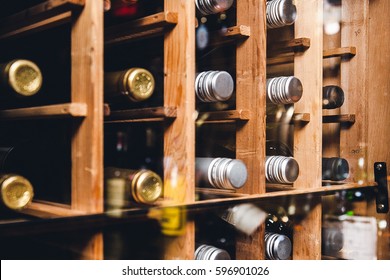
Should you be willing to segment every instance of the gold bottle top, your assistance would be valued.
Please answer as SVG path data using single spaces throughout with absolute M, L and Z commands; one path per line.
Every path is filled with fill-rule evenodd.
M 131 190 L 133 198 L 137 202 L 149 204 L 154 202 L 161 196 L 163 189 L 163 184 L 161 179 L 159 175 L 149 170 L 141 170 L 136 173 L 131 183 Z
M 149 98 L 153 94 L 155 87 L 155 81 L 153 76 L 148 70 L 141 68 L 130 68 L 127 72 L 126 70 L 123 80 L 123 89 L 127 92 L 129 97 L 132 101 L 137 102 L 145 100 Z
M 9 85 L 14 91 L 22 96 L 31 96 L 37 93 L 41 89 L 43 79 L 42 74 L 38 66 L 34 63 L 32 61 L 20 59 L 8 63 L 6 70 L 8 74 L 8 81 Z
M 8 208 L 14 210 L 20 210 L 24 208 L 31 203 L 34 194 L 33 192 L 33 188 L 30 182 L 25 178 L 21 176 L 13 174 L 8 174 L 6 175 L 1 175 L 0 178 L 1 200 L 4 205 Z

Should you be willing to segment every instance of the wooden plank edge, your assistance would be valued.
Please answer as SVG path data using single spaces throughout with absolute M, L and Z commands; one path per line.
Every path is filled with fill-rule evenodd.
M 351 124 L 355 123 L 356 118 L 355 114 L 344 114 L 342 115 L 329 115 L 323 116 L 323 123 L 347 123 Z
M 343 47 L 341 48 L 337 48 L 323 51 L 323 59 L 325 59 L 335 57 L 341 57 L 345 59 L 349 59 L 356 55 L 356 47 Z M 267 58 L 267 66 L 271 66 L 275 65 L 293 63 L 294 61 L 294 54 L 287 54 L 281 56 L 271 57 Z
M 32 32 L 36 32 L 41 31 L 65 24 L 71 22 L 71 12 L 67 12 L 51 17 L 51 18 L 40 21 L 20 28 L 18 28 L 6 33 L 0 34 L 0 40 L 3 40 L 11 38 L 16 38 L 19 36 L 21 36 Z
M 178 23 L 178 17 L 177 13 L 165 11 L 138 19 L 127 23 L 121 24 L 106 28 L 104 32 L 105 34 L 105 44 L 106 46 L 115 44 L 136 39 L 151 37 L 163 33 L 166 27 L 173 26 Z
M 288 40 L 274 43 L 270 44 L 269 48 L 268 48 L 267 52 L 270 57 L 274 54 L 285 52 L 301 52 L 306 51 L 309 47 L 310 49 L 310 38 L 306 38 L 305 37 L 301 38 L 295 38 L 291 40 Z
M 27 208 L 22 210 L 21 213 L 31 216 L 41 218 L 45 218 L 45 219 L 49 218 L 68 217 L 86 215 L 87 213 L 80 211 L 72 210 L 69 205 L 54 204 L 42 202 L 32 202 Z
M 356 55 L 356 47 L 355 47 L 349 46 L 351 47 L 345 47 L 337 48 L 326 50 L 323 51 L 323 58 L 341 57 L 344 58 L 351 58 Z
M 83 103 L 66 103 L 64 104 L 60 104 L 43 106 L 35 107 L 23 108 L 3 110 L 0 111 L 0 119 L 4 121 L 5 120 L 14 120 L 32 118 L 36 119 L 39 118 L 65 117 L 83 117 L 87 116 L 87 105 Z
M 286 114 L 282 114 L 282 116 L 276 120 L 276 116 L 274 115 L 267 115 L 267 123 L 280 123 L 284 124 L 293 123 L 299 123 L 306 124 L 310 122 L 311 117 L 309 113 L 294 113 L 292 117 L 290 118 L 288 118 Z
M 203 112 L 199 113 L 196 123 L 199 125 L 200 124 L 206 123 L 212 121 L 246 121 L 250 120 L 251 116 L 251 114 L 250 110 L 229 110 L 227 111 Z
M 151 119 L 173 119 L 177 117 L 177 107 L 151 107 L 149 108 L 136 109 L 122 110 L 111 110 L 106 108 L 105 111 L 110 111 L 108 116 L 105 116 L 105 123 L 118 122 L 129 122 L 146 120 Z M 109 105 L 104 106 L 107 107 L 109 108 Z
M 9 33 L 16 25 L 18 29 L 22 26 L 26 26 L 26 23 L 30 24 L 35 23 L 38 21 L 46 20 L 50 17 L 55 16 L 59 14 L 71 11 L 80 10 L 85 4 L 85 0 L 49 0 L 37 5 L 26 9 L 20 12 L 2 19 L 0 19 L 0 26 L 4 26 L 11 27 L 11 30 L 8 30 Z M 6 32 L 0 31 L 0 34 Z

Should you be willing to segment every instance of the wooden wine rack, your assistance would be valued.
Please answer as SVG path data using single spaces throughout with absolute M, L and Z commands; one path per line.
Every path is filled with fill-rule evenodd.
M 0 121 L 53 118 L 74 118 L 72 141 L 71 205 L 60 205 L 49 202 L 35 202 L 24 214 L 45 218 L 62 217 L 57 224 L 74 221 L 76 228 L 82 218 L 94 215 L 92 221 L 101 223 L 107 219 L 103 212 L 103 157 L 104 125 L 115 123 L 159 122 L 164 126 L 163 139 L 163 155 L 166 160 L 164 168 L 164 202 L 155 209 L 171 206 L 205 209 L 209 206 L 243 202 L 264 203 L 264 209 L 273 209 L 278 204 L 290 203 L 289 198 L 311 196 L 313 206 L 294 234 L 293 259 L 321 259 L 321 197 L 338 191 L 376 187 L 371 170 L 374 161 L 389 161 L 390 150 L 383 136 L 390 135 L 388 99 L 377 92 L 390 92 L 390 84 L 379 68 L 365 71 L 371 65 L 379 65 L 389 71 L 390 58 L 382 59 L 375 52 L 389 44 L 390 36 L 377 40 L 369 31 L 381 27 L 387 15 L 378 11 L 390 10 L 387 0 L 361 1 L 344 0 L 342 6 L 342 27 L 340 40 L 329 38 L 322 33 L 323 1 L 296 1 L 299 18 L 293 26 L 267 32 L 265 12 L 266 1 L 239 0 L 234 4 L 237 21 L 235 26 L 228 27 L 227 32 L 212 44 L 230 44 L 235 46 L 236 102 L 234 110 L 197 113 L 195 96 L 196 54 L 195 31 L 197 27 L 195 3 L 187 0 L 165 0 L 163 12 L 107 28 L 103 25 L 103 6 L 100 0 L 48 0 L 43 4 L 1 21 L 0 41 L 13 39 L 22 40 L 24 36 L 63 24 L 71 24 L 71 103 L 5 110 L 0 111 Z M 157 107 L 110 111 L 103 101 L 103 71 L 104 49 L 133 41 L 140 41 L 157 36 L 163 36 L 164 71 L 163 105 Z M 294 125 L 294 156 L 300 167 L 299 179 L 291 186 L 266 185 L 265 172 L 266 123 L 276 122 L 275 118 L 266 114 L 266 78 L 269 73 L 293 74 L 302 81 L 304 88 L 303 98 L 294 105 L 294 114 L 289 123 Z M 244 188 L 234 192 L 195 188 L 195 144 L 197 139 L 195 126 L 197 122 L 208 123 L 236 123 L 236 158 L 243 160 L 248 169 L 248 179 Z M 322 188 L 321 159 L 324 155 L 345 157 L 352 167 L 349 183 Z M 165 245 L 163 259 L 192 259 L 195 247 L 195 222 L 188 219 L 184 233 Z M 264 259 L 264 225 L 250 237 L 239 236 L 236 241 L 236 259 Z M 322 111 L 322 85 L 329 82 L 339 83 L 348 96 L 342 109 L 329 112 Z M 102 233 L 91 235 L 86 245 L 80 244 L 82 258 L 104 259 Z M 322 74 L 326 59 L 340 58 L 340 75 L 333 79 Z M 364 171 L 367 176 L 361 183 L 356 167 L 361 157 L 365 160 Z M 12 234 L 21 224 L 2 223 L 0 227 Z M 214 198 L 196 202 L 195 192 L 212 194 Z M 128 219 L 142 211 L 136 208 L 127 211 Z M 371 13 L 376 13 L 374 19 L 368 21 Z M 28 224 L 26 234 L 31 231 Z

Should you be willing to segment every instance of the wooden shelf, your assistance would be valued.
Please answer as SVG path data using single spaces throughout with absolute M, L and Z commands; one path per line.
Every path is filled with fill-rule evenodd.
M 310 38 L 295 38 L 295 39 L 277 42 L 268 45 L 267 52 L 268 57 L 271 57 L 275 55 L 280 53 L 297 52 L 303 52 L 309 48 L 310 46 Z
M 220 31 L 213 32 L 209 37 L 212 38 L 211 42 L 209 43 L 209 47 L 217 47 L 223 45 L 229 44 L 235 41 L 239 42 L 248 38 L 251 34 L 251 30 L 249 26 L 243 25 L 238 25 L 240 26 L 236 26 L 228 27 L 223 33 Z
M 66 104 L 51 105 L 35 107 L 15 109 L 0 110 L 0 120 L 5 121 L 27 119 L 34 119 L 55 118 L 78 117 L 87 117 L 87 105 L 83 103 L 64 103 Z
M 108 116 L 105 117 L 105 123 L 115 123 L 138 122 L 162 121 L 166 120 L 175 119 L 177 115 L 177 109 L 174 107 L 156 107 L 152 108 L 148 108 L 136 109 L 125 110 L 111 111 Z
M 156 14 L 145 17 L 126 23 L 116 25 L 105 29 L 105 47 L 120 43 L 135 40 L 151 37 L 162 35 L 167 28 L 172 27 L 176 25 L 178 21 L 177 13 L 169 12 L 161 12 Z
M 349 59 L 356 55 L 356 47 L 343 47 L 341 48 L 337 48 L 326 50 L 324 50 L 323 55 L 324 58 L 341 57 L 345 59 Z
M 71 210 L 68 206 L 62 205 L 52 205 L 41 202 L 35 202 L 27 209 L 23 210 L 24 217 L 7 221 L 0 221 L 0 236 L 19 236 L 33 233 L 52 232 L 61 232 L 65 230 L 76 230 L 84 228 L 103 227 L 115 223 L 133 221 L 138 219 L 145 220 L 152 217 L 151 213 L 161 210 L 165 208 L 176 207 L 186 209 L 188 216 L 199 211 L 207 211 L 214 208 L 224 208 L 236 205 L 242 203 L 253 203 L 257 205 L 265 211 L 271 211 L 275 208 L 282 206 L 286 207 L 293 203 L 299 208 L 299 205 L 304 206 L 301 202 L 308 203 L 312 201 L 314 197 L 320 197 L 326 195 L 330 195 L 340 191 L 353 190 L 373 191 L 376 187 L 376 183 L 367 183 L 365 186 L 354 183 L 348 183 L 335 186 L 285 190 L 250 195 L 226 191 L 207 189 L 197 189 L 198 192 L 203 194 L 211 199 L 200 200 L 189 203 L 172 203 L 164 202 L 163 206 L 136 208 L 121 210 L 109 211 L 99 214 L 88 214 L 84 212 Z M 297 209 L 298 212 L 303 210 L 303 209 Z M 28 220 L 28 216 L 33 217 Z
M 306 124 L 304 123 L 309 123 L 311 117 L 309 113 L 295 113 L 290 117 L 288 117 L 286 113 L 282 113 L 277 119 L 276 115 L 267 115 L 267 123 L 301 123 Z
M 355 123 L 355 114 L 346 114 L 342 115 L 329 115 L 323 116 L 323 123 L 344 123 L 351 124 Z
M 68 205 L 58 204 L 46 202 L 33 202 L 32 204 L 27 207 L 29 208 L 23 209 L 21 213 L 31 216 L 43 219 L 48 219 L 62 217 L 71 217 L 83 215 L 86 215 L 86 212 L 78 211 L 70 209 L 72 208 Z
M 341 57 L 344 59 L 349 59 L 356 55 L 356 48 L 354 47 L 344 47 L 340 48 L 337 48 L 323 51 L 323 58 L 325 59 L 335 57 Z M 294 55 L 290 53 L 291 54 L 287 54 L 274 57 L 267 58 L 267 66 L 271 66 L 275 65 L 293 63 L 294 61 Z
M 48 0 L 43 3 L 27 9 L 6 18 L 0 19 L 0 40 L 17 37 L 35 31 L 43 29 L 47 29 L 70 21 L 72 12 L 81 10 L 85 4 L 85 0 Z
M 247 121 L 250 120 L 251 114 L 252 113 L 248 110 L 231 110 L 227 111 L 221 111 L 207 112 L 203 112 L 199 113 L 196 123 L 199 125 L 200 124 L 208 123 L 221 122 Z

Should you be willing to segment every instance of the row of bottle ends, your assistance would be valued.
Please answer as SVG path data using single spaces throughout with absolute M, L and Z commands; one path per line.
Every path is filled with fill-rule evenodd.
M 163 194 L 163 182 L 160 176 L 156 173 L 147 169 L 134 170 L 112 167 L 105 167 L 105 204 L 107 209 L 124 209 L 133 203 L 148 204 L 154 204 Z M 204 187 L 229 190 L 236 190 L 244 187 L 248 177 L 246 165 L 241 160 L 228 158 L 204 158 L 198 157 L 196 160 L 196 183 L 197 187 Z M 0 179 L 1 197 L 1 204 L 9 209 L 15 210 L 19 210 L 23 209 L 29 205 L 33 199 L 34 193 L 33 187 L 29 180 L 22 176 L 14 174 L 3 174 Z M 292 157 L 278 156 L 266 156 L 265 172 L 267 181 L 271 183 L 284 184 L 291 184 L 297 179 L 299 172 L 299 167 L 297 162 Z M 338 181 L 346 179 L 349 173 L 349 168 L 348 163 L 345 159 L 334 157 L 334 158 L 322 158 L 323 169 L 322 176 L 324 180 L 331 180 Z
M 220 218 L 231 225 L 240 232 L 250 236 L 266 221 L 265 248 L 267 259 L 276 260 L 290 259 L 292 249 L 291 234 L 292 229 L 290 224 L 283 222 L 283 219 L 275 219 L 276 215 L 268 214 L 253 204 L 247 203 L 242 203 L 229 208 L 225 210 L 220 214 Z M 21 176 L 13 174 L 4 174 L 0 176 L 1 196 L 2 205 L 14 210 L 23 208 L 32 200 L 33 194 L 33 188 L 31 184 L 28 180 Z M 226 260 L 230 259 L 230 255 L 226 250 L 218 248 L 214 246 L 205 244 L 198 244 L 194 255 L 194 259 L 199 260 Z M 336 232 L 331 229 L 324 229 L 325 239 L 328 249 L 337 250 L 341 250 L 342 240 L 342 235 L 340 238 L 340 232 Z M 144 176 L 146 172 L 150 172 L 147 175 L 151 176 L 150 171 L 143 171 L 143 173 L 133 171 L 132 175 L 136 177 Z
M 113 97 L 122 95 L 127 97 L 130 102 L 141 102 L 150 98 L 155 90 L 155 79 L 152 73 L 146 69 L 134 67 L 123 71 L 111 72 L 106 73 L 104 81 L 105 87 L 105 98 L 109 101 Z M 33 96 L 38 93 L 42 86 L 43 81 L 43 77 L 39 67 L 33 62 L 28 60 L 18 59 L 0 65 L 0 73 L 3 78 L 0 82 L 2 87 L 15 96 L 22 97 L 28 97 Z M 198 99 L 202 102 L 221 102 L 229 100 L 232 96 L 234 91 L 234 81 L 232 76 L 226 71 L 205 71 L 198 74 L 195 81 L 195 92 Z M 282 76 L 268 79 L 267 78 L 266 91 L 267 99 L 270 103 L 277 104 L 290 104 L 298 102 L 302 98 L 303 88 L 301 81 L 297 78 L 293 76 Z M 333 85 L 323 87 L 323 109 L 334 109 L 340 107 L 344 102 L 344 92 L 340 87 Z

